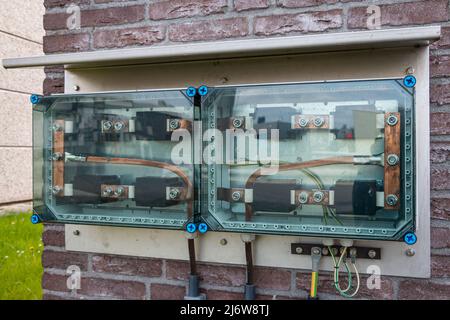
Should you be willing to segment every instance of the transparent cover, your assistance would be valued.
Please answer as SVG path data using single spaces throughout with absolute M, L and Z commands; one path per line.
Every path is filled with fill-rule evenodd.
M 202 103 L 205 159 L 206 164 L 202 171 L 204 192 L 202 205 L 204 217 L 208 223 L 218 230 L 258 233 L 293 234 L 301 235 L 394 240 L 414 228 L 414 91 L 403 86 L 401 80 L 372 80 L 368 81 L 354 81 L 227 87 L 214 89 Z
M 185 162 L 175 165 L 172 160 L 172 154 L 182 132 L 188 134 L 192 129 L 194 110 L 192 100 L 179 91 L 144 92 L 76 95 L 68 95 L 44 98 L 39 104 L 34 105 L 34 209 L 44 221 L 48 221 L 161 227 L 166 228 L 181 228 L 192 215 L 193 170 L 190 152 L 183 154 Z

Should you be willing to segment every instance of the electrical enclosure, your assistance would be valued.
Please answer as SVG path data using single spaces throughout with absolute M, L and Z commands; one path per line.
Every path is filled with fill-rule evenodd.
M 401 79 L 236 86 L 210 88 L 208 96 L 191 98 L 177 90 L 122 93 L 65 95 L 45 97 L 34 107 L 34 210 L 42 220 L 55 222 L 184 229 L 187 222 L 206 222 L 212 230 L 223 231 L 364 239 L 397 240 L 415 228 L 414 131 L 414 89 L 405 87 Z

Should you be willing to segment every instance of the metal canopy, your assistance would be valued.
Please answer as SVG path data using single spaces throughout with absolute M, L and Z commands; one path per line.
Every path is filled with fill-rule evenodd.
M 441 34 L 440 25 L 423 27 L 347 32 L 284 37 L 206 42 L 133 48 L 73 53 L 57 54 L 31 57 L 4 59 L 3 66 L 7 69 L 16 68 L 64 65 L 68 68 L 83 68 L 173 62 L 207 60 L 211 59 L 234 58 L 287 54 L 336 51 L 365 49 L 425 46 L 439 39 Z

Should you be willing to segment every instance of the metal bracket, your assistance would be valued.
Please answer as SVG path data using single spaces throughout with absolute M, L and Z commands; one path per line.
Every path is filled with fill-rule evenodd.
M 360 259 L 381 260 L 381 248 L 359 247 L 353 246 L 348 248 L 346 254 L 349 259 L 351 251 L 353 254 L 356 249 L 356 258 Z M 331 256 L 328 247 L 321 244 L 292 243 L 291 244 L 291 254 L 306 255 L 310 256 L 312 248 L 316 247 L 320 248 L 322 252 L 322 256 Z M 335 257 L 340 257 L 341 253 L 340 248 L 342 246 L 331 246 L 332 251 L 333 249 Z

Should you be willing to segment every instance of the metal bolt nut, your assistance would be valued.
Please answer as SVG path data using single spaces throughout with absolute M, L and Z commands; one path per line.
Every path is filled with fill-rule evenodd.
M 298 199 L 299 203 L 304 204 L 308 202 L 308 198 L 309 196 L 307 192 L 304 191 L 299 194 Z
M 306 127 L 308 124 L 309 122 L 310 121 L 304 118 L 300 118 L 298 122 L 299 126 L 302 127 Z
M 177 119 L 173 119 L 169 121 L 169 127 L 171 130 L 175 130 L 179 128 L 180 126 L 180 121 Z
M 386 197 L 386 203 L 391 206 L 395 206 L 396 205 L 398 201 L 398 197 L 396 195 L 390 194 Z
M 220 240 L 220 244 L 224 246 L 227 245 L 228 242 L 227 239 L 224 238 Z
M 416 252 L 415 251 L 413 248 L 408 248 L 405 252 L 406 256 L 410 257 L 414 256 Z
M 303 250 L 303 248 L 301 247 L 297 247 L 295 250 L 297 254 L 302 254 Z
M 240 119 L 234 119 L 232 122 L 234 128 L 239 128 L 243 125 L 243 121 Z
M 369 250 L 368 255 L 369 258 L 374 259 L 376 256 L 377 255 L 375 250 Z
M 321 250 L 319 247 L 313 247 L 311 251 L 312 254 L 315 255 L 320 255 L 322 251 Z
M 80 91 L 80 86 L 76 85 L 74 85 L 73 89 L 75 89 L 73 90 L 77 92 Z
M 103 190 L 103 195 L 106 196 L 111 196 L 113 193 L 113 189 L 109 187 Z
M 389 154 L 387 157 L 387 163 L 391 166 L 397 165 L 399 161 L 399 157 L 395 154 Z
M 123 187 L 118 187 L 115 192 L 116 197 L 117 196 L 120 196 L 124 194 L 125 190 Z
M 171 189 L 169 193 L 169 198 L 172 200 L 174 200 L 178 198 L 180 194 L 180 191 L 179 190 L 174 188 L 175 189 Z
M 63 158 L 63 154 L 59 152 L 57 152 L 52 155 L 52 160 L 55 161 L 62 160 Z
M 75 236 L 79 236 L 80 235 L 80 231 L 78 230 L 74 230 L 73 233 Z
M 329 251 L 327 247 L 323 247 L 322 250 L 322 255 L 324 255 L 325 256 L 329 254 Z
M 231 197 L 233 201 L 239 201 L 241 198 L 241 193 L 237 191 L 233 192 Z
M 113 126 L 112 122 L 108 120 L 109 121 L 103 121 L 102 126 L 103 130 L 105 131 L 109 131 L 112 127 Z
M 352 257 L 356 257 L 357 255 L 357 249 L 355 248 L 351 248 L 349 254 L 350 252 L 350 256 Z
M 114 130 L 116 131 L 120 131 L 124 128 L 124 124 L 123 121 L 118 121 L 116 122 L 115 122 L 114 126 Z
M 317 127 L 321 127 L 324 123 L 324 121 L 325 123 L 324 118 L 320 117 L 316 117 L 314 120 L 314 125 Z
M 386 121 L 388 125 L 393 126 L 397 124 L 398 122 L 398 118 L 394 114 L 390 114 L 387 119 Z
M 313 198 L 314 202 L 319 203 L 323 201 L 324 197 L 324 193 L 320 191 L 316 191 L 315 193 L 314 191 Z

